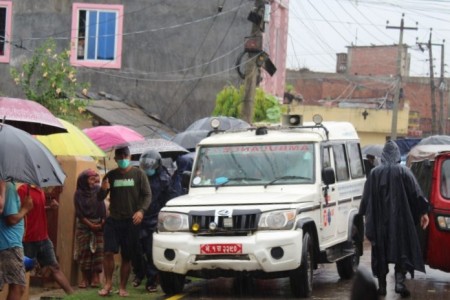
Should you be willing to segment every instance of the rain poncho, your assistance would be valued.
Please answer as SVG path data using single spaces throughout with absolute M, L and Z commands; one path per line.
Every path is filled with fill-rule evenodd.
M 359 213 L 365 215 L 366 235 L 372 245 L 372 270 L 375 276 L 383 275 L 388 273 L 388 263 L 398 264 L 413 276 L 415 270 L 425 272 L 424 262 L 422 256 L 416 227 L 422 215 L 428 212 L 429 205 L 411 171 L 406 167 L 399 164 L 401 158 L 398 146 L 393 141 L 388 141 L 384 146 L 380 165 L 373 169 L 366 182 Z

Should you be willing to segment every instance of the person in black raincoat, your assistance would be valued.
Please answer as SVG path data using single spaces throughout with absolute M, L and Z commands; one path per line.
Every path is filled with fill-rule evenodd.
M 187 189 L 182 186 L 182 178 L 183 172 L 188 171 L 192 171 L 193 161 L 193 157 L 192 153 L 187 153 L 189 154 L 179 155 L 176 160 L 177 169 L 173 175 L 173 185 L 176 191 L 181 195 L 187 194 Z
M 424 197 L 421 189 L 412 173 L 407 167 L 400 165 L 401 156 L 398 146 L 392 141 L 388 141 L 384 147 L 381 159 L 381 164 L 372 170 L 365 184 L 362 201 L 360 207 L 360 214 L 365 215 L 366 235 L 372 246 L 372 272 L 378 279 L 379 286 L 378 293 L 386 296 L 386 276 L 389 270 L 388 264 L 395 264 L 395 291 L 405 298 L 411 295 L 404 283 L 406 271 L 410 273 L 413 279 L 415 270 L 425 272 L 425 268 L 417 231 L 418 223 L 424 230 L 427 226 L 429 221 L 427 214 L 429 207 L 428 200 Z
M 135 287 L 139 286 L 144 277 L 147 277 L 146 288 L 148 292 L 157 292 L 157 279 L 158 271 L 153 263 L 152 254 L 152 241 L 153 233 L 156 229 L 158 218 L 158 214 L 165 205 L 167 201 L 179 195 L 173 187 L 171 176 L 166 168 L 161 164 L 161 156 L 157 151 L 149 150 L 141 155 L 140 160 L 140 167 L 147 175 L 150 185 L 152 193 L 152 201 L 149 208 L 145 214 L 141 224 L 139 236 L 140 240 L 140 246 L 133 260 L 133 270 L 135 274 L 133 285 Z

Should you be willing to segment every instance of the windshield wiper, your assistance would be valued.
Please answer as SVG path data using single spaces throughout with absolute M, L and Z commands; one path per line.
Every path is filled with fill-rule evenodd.
M 272 180 L 264 185 L 264 188 L 267 188 L 267 186 L 272 184 L 276 182 L 277 181 L 285 179 L 291 180 L 292 179 L 302 179 L 309 180 L 312 178 L 307 177 L 291 175 L 287 175 L 279 177 L 278 177 Z
M 258 178 L 244 177 L 235 177 L 231 178 L 227 178 L 227 180 L 219 184 L 216 184 L 215 186 L 216 190 L 220 187 L 225 185 L 231 181 L 260 181 L 262 180 Z

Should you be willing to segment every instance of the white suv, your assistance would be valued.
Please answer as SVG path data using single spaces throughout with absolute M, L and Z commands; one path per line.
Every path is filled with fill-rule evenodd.
M 312 291 L 313 270 L 321 263 L 336 263 L 340 277 L 346 279 L 352 277 L 359 263 L 364 233 L 363 221 L 357 214 L 365 180 L 363 162 L 357 132 L 349 122 L 318 122 L 302 126 L 247 129 L 243 131 L 214 134 L 198 143 L 188 194 L 171 200 L 160 212 L 157 232 L 154 233 L 153 248 L 154 263 L 160 271 L 160 283 L 165 294 L 175 294 L 183 290 L 186 275 L 203 278 L 230 277 L 240 279 L 289 277 L 292 293 L 297 297 L 309 297 Z

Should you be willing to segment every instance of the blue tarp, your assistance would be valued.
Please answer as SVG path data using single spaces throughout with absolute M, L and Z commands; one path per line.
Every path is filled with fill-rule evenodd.
M 421 138 L 408 138 L 404 139 L 400 139 L 396 140 L 395 141 L 398 146 L 401 154 L 401 156 L 406 156 L 413 147 L 418 144 L 421 140 Z

